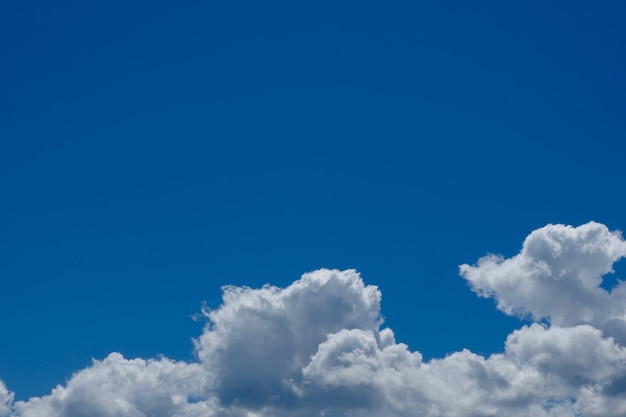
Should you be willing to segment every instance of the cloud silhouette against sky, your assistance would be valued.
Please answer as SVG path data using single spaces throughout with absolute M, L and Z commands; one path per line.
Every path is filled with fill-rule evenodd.
M 396 341 L 392 330 L 384 326 L 380 309 L 381 293 L 376 286 L 365 284 L 357 271 L 320 270 L 305 274 L 286 288 L 268 286 L 258 289 L 228 286 L 223 289 L 223 304 L 217 309 L 204 311 L 208 323 L 195 344 L 198 361 L 193 364 L 166 359 L 126 359 L 117 352 L 74 374 L 64 385 L 57 386 L 49 395 L 24 401 L 13 401 L 13 395 L 0 381 L 0 417 L 110 417 L 395 416 L 589 416 L 616 417 L 626 415 L 626 286 L 620 281 L 610 292 L 601 287 L 602 276 L 612 271 L 613 264 L 626 255 L 626 243 L 619 232 L 612 232 L 602 224 L 592 222 L 581 226 L 548 225 L 529 234 L 519 254 L 507 259 L 489 254 L 474 265 L 460 265 L 460 273 L 479 296 L 494 298 L 500 311 L 534 321 L 509 334 L 502 352 L 485 357 L 465 350 L 425 362 L 421 354 Z
M 532 232 L 526 239 L 520 253 L 508 260 L 493 254 L 479 260 L 477 266 L 461 265 L 461 275 L 469 281 L 475 291 L 483 297 L 495 297 L 499 309 L 510 315 L 531 316 L 533 320 L 549 319 L 552 324 L 564 326 L 586 323 L 601 325 L 614 318 L 623 318 L 626 311 L 626 286 L 619 286 L 610 293 L 600 287 L 602 276 L 613 271 L 612 265 L 626 254 L 626 243 L 619 234 L 610 232 L 604 225 L 592 222 L 576 228 L 562 225 L 551 225 Z

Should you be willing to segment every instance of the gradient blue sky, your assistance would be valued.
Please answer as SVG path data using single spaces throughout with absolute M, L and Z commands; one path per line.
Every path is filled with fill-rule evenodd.
M 287 285 L 305 272 L 322 267 L 360 270 L 366 283 L 381 287 L 383 315 L 398 339 L 429 358 L 466 348 L 485 354 L 501 350 L 504 339 L 520 322 L 495 310 L 493 301 L 477 298 L 458 275 L 458 264 L 472 263 L 489 251 L 514 256 L 527 233 L 550 222 L 578 225 L 594 219 L 613 229 L 626 230 L 625 206 L 626 104 L 626 3 L 565 1 L 506 4 L 502 2 L 293 2 L 2 1 L 0 13 L 0 376 L 20 399 L 44 394 L 75 371 L 116 350 L 128 357 L 164 355 L 189 360 L 203 324 L 190 319 L 203 305 L 219 306 L 221 285 Z

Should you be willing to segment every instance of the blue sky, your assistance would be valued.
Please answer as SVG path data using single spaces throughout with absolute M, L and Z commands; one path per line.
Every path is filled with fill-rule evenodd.
M 319 268 L 358 269 L 366 284 L 377 285 L 382 293 L 382 313 L 396 338 L 429 359 L 466 348 L 484 355 L 502 351 L 505 339 L 521 322 L 496 310 L 494 301 L 477 298 L 457 270 L 491 251 L 509 257 L 518 253 L 527 234 L 551 222 L 578 225 L 594 220 L 625 231 L 623 182 L 626 129 L 625 5 L 618 2 L 536 2 L 514 5 L 497 2 L 218 2 L 93 1 L 3 2 L 0 6 L 0 309 L 3 330 L 0 342 L 0 377 L 20 400 L 45 394 L 96 359 L 118 351 L 126 357 L 194 359 L 191 337 L 199 337 L 204 323 L 190 320 L 203 306 L 220 307 L 222 285 L 259 287 L 266 283 L 285 287 L 305 273 Z

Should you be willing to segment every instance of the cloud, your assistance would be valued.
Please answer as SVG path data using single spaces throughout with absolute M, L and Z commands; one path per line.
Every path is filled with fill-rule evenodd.
M 210 386 L 211 374 L 200 365 L 173 361 L 163 358 L 158 360 L 126 359 L 118 353 L 112 353 L 102 361 L 95 361 L 91 367 L 74 374 L 65 387 L 57 386 L 50 395 L 15 404 L 16 415 L 26 417 L 76 417 L 80 416 L 103 417 L 123 416 L 128 417 L 167 417 L 193 415 L 194 404 L 189 400 L 206 397 Z
M 314 392 L 321 391 L 324 404 L 331 405 L 334 391 L 343 403 L 336 404 L 344 409 L 360 411 L 354 415 L 437 416 L 487 416 L 496 415 L 519 416 L 555 416 L 565 413 L 572 416 L 579 412 L 592 416 L 618 416 L 624 413 L 598 408 L 598 404 L 614 401 L 621 407 L 613 410 L 624 410 L 623 389 L 626 373 L 626 350 L 591 326 L 583 325 L 571 328 L 545 327 L 535 323 L 509 335 L 504 353 L 485 358 L 466 350 L 452 354 L 445 358 L 423 363 L 419 354 L 409 352 L 404 345 L 392 341 L 387 345 L 378 343 L 371 333 L 358 330 L 346 330 L 330 336 L 312 359 L 311 364 L 304 370 L 305 382 Z M 364 404 L 366 409 L 358 409 Z
M 495 255 L 482 257 L 474 267 L 466 264 L 460 266 L 460 273 L 481 297 L 494 297 L 499 309 L 510 315 L 529 316 L 534 320 L 549 319 L 553 324 L 566 326 L 584 323 L 603 325 L 614 319 L 624 319 L 626 312 L 626 285 L 622 282 L 609 293 L 600 287 L 603 275 L 613 272 L 612 265 L 626 254 L 626 243 L 619 232 L 612 232 L 602 224 L 591 222 L 581 226 L 549 225 L 534 231 L 527 237 L 519 254 L 508 259 Z
M 0 417 L 4 417 L 9 415 L 12 402 L 13 402 L 14 395 L 11 391 L 10 393 L 3 381 L 0 381 Z
M 364 329 L 375 331 L 380 325 L 380 291 L 374 286 L 365 286 L 359 274 L 352 270 L 342 272 L 326 270 L 321 270 L 305 275 L 285 289 L 267 286 L 261 289 L 225 287 L 222 306 L 218 310 L 206 312 L 211 324 L 196 342 L 199 358 L 206 367 L 216 374 L 217 392 L 222 402 L 228 404 L 235 403 L 255 407 L 264 404 L 283 404 L 295 401 L 294 393 L 287 381 L 298 380 L 302 369 L 328 335 L 344 329 Z
M 490 255 L 473 266 L 461 265 L 460 272 L 480 296 L 493 297 L 502 311 L 539 321 L 510 333 L 502 352 L 486 357 L 464 350 L 439 359 L 424 361 L 421 354 L 396 341 L 392 330 L 383 326 L 380 309 L 381 293 L 376 286 L 366 285 L 356 271 L 321 270 L 308 273 L 286 288 L 267 286 L 260 289 L 224 286 L 222 306 L 205 314 L 209 322 L 195 344 L 198 361 L 190 364 L 166 359 L 126 359 L 116 352 L 75 374 L 64 386 L 58 386 L 47 396 L 14 402 L 12 394 L 0 382 L 0 417 L 263 417 L 276 416 L 371 417 L 384 415 L 394 417 L 513 416 L 560 417 L 564 416 L 613 417 L 626 415 L 626 350 L 623 340 L 625 311 L 623 283 L 608 293 L 600 287 L 602 275 L 611 271 L 613 263 L 626 254 L 626 245 L 620 234 L 594 222 L 578 227 L 551 225 L 535 231 L 525 240 L 521 253 L 509 259 Z

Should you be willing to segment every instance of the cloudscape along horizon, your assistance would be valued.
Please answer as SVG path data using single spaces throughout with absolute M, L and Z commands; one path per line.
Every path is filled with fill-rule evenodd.
M 603 275 L 613 272 L 613 263 L 626 256 L 626 244 L 620 232 L 612 232 L 602 224 L 591 222 L 580 226 L 548 225 L 532 232 L 525 240 L 521 252 L 510 258 L 488 254 L 473 265 L 461 264 L 460 273 L 479 296 L 495 298 L 498 308 L 508 314 L 532 318 L 533 323 L 515 330 L 505 339 L 503 352 L 484 357 L 465 349 L 440 358 L 425 361 L 420 353 L 397 341 L 391 328 L 385 327 L 380 311 L 381 293 L 375 285 L 366 285 L 356 270 L 319 270 L 305 274 L 284 289 L 268 285 L 258 288 L 224 286 L 222 304 L 216 309 L 203 311 L 208 321 L 200 337 L 194 340 L 198 361 L 173 361 L 165 357 L 154 359 L 127 359 L 117 352 L 76 373 L 47 396 L 14 402 L 12 393 L 0 381 L 0 417 L 156 416 L 381 416 L 580 416 L 617 417 L 626 414 L 626 283 L 622 281 L 608 292 L 600 287 Z
M 157 408 L 184 415 L 250 413 L 360 415 L 354 399 L 368 397 L 379 413 L 402 414 L 409 408 L 447 415 L 476 406 L 486 390 L 494 393 L 476 413 L 525 404 L 553 414 L 600 413 L 589 401 L 611 408 L 622 388 L 618 374 L 621 366 L 620 281 L 626 274 L 624 262 L 616 262 L 608 275 L 603 269 L 621 248 L 614 231 L 625 230 L 626 126 L 626 24 L 626 3 L 568 1 L 509 3 L 498 1 L 399 1 L 392 4 L 370 1 L 217 1 L 26 0 L 0 2 L 0 374 L 4 412 L 151 415 Z M 576 345 L 584 356 L 593 345 L 608 361 L 595 363 L 595 375 L 582 364 L 555 361 L 553 369 L 536 354 L 568 358 L 567 348 Z M 268 331 L 283 345 L 247 352 L 234 335 L 247 340 Z M 525 403 L 520 381 L 539 384 L 552 396 Z M 218 347 L 222 343 L 259 369 L 254 377 Z M 582 241 L 594 242 L 604 259 L 583 255 L 571 262 Z M 257 325 L 257 334 L 228 315 L 238 309 Z M 85 401 L 95 382 L 104 388 L 91 409 Z M 467 403 L 445 404 L 437 394 L 467 398 Z M 560 243 L 561 258 L 549 258 L 553 242 Z M 297 312 L 293 297 L 312 298 Z M 450 389 L 443 375 L 467 385 Z M 246 385 L 258 395 L 241 396 L 238 386 Z M 378 378 L 369 385 L 354 382 L 369 375 Z M 359 308 L 349 314 L 340 307 L 349 302 Z M 398 378 L 407 381 L 405 391 L 398 391 Z M 328 304 L 310 293 L 328 294 Z M 317 317 L 318 325 L 297 314 Z

